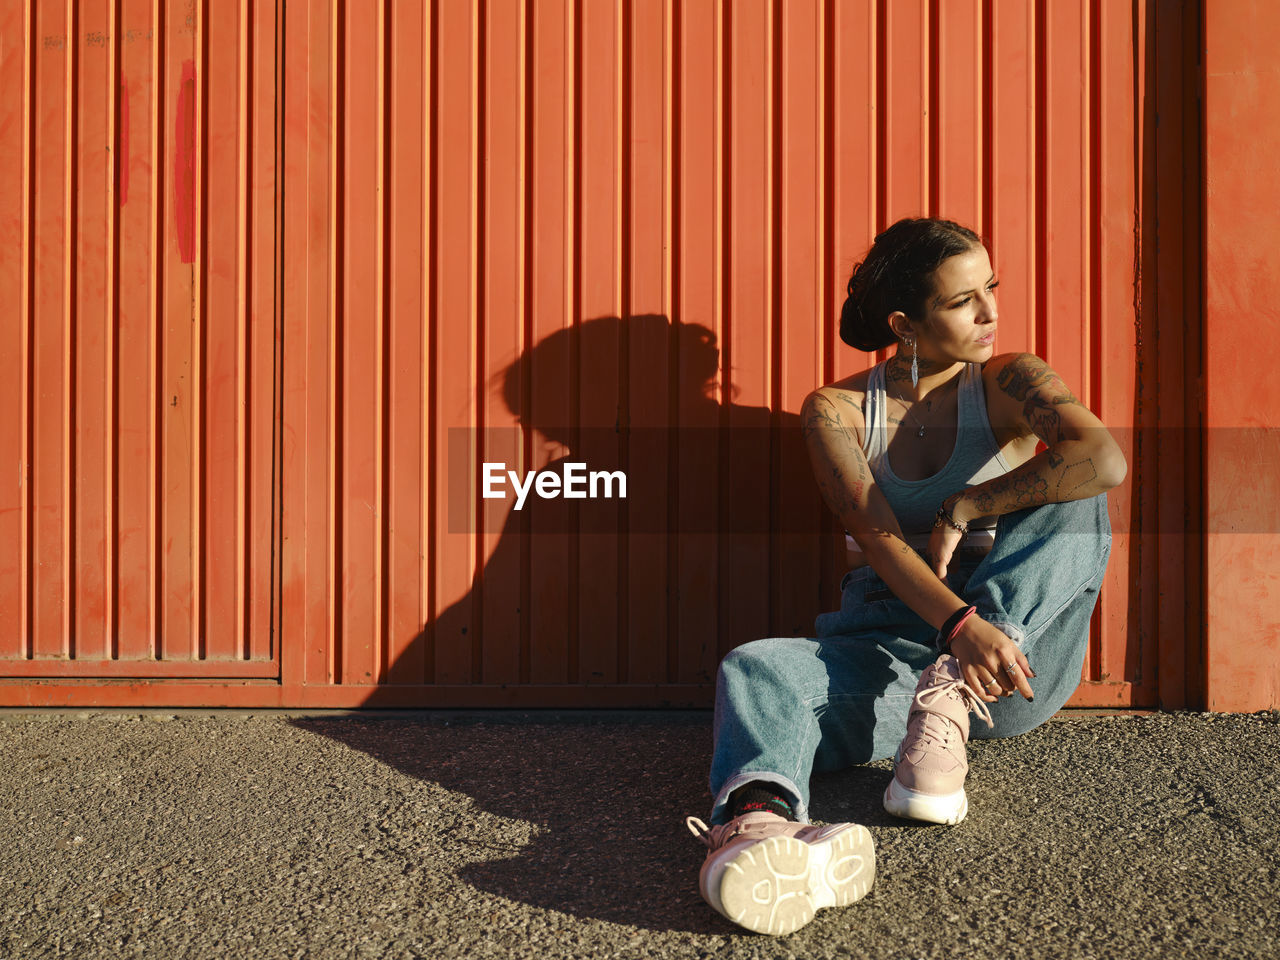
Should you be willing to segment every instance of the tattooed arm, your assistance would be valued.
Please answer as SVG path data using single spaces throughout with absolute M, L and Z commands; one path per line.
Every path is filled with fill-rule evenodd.
M 1128 467 L 1122 452 L 1105 426 L 1077 399 L 1059 375 L 1037 356 L 1023 353 L 998 356 L 986 363 L 983 374 L 989 420 L 1001 443 L 1040 440 L 1047 448 L 1000 476 L 951 495 L 943 505 L 954 519 L 965 522 L 984 517 L 992 517 L 1043 504 L 1084 499 L 1102 493 L 1123 481 Z M 935 574 L 944 578 L 949 561 L 962 535 L 946 526 L 933 529 L 928 550 Z
M 1104 424 L 1076 398 L 1061 377 L 1040 358 L 1026 353 L 999 356 L 989 361 L 984 370 L 988 411 L 993 427 L 1045 443 L 1047 448 L 1009 472 L 954 495 L 945 502 L 955 519 L 967 521 L 980 517 L 997 516 L 1040 504 L 1084 499 L 1102 493 L 1122 482 L 1128 470 L 1124 455 Z
M 816 478 L 825 500 L 864 553 L 866 559 L 892 592 L 931 626 L 938 628 L 964 603 L 903 539 L 901 528 L 886 498 L 876 485 L 861 444 L 861 431 L 865 429 L 860 406 L 848 391 L 832 386 L 819 389 L 806 398 L 800 419 Z M 985 633 L 993 649 L 1000 648 L 1005 661 L 1023 656 L 999 629 L 971 618 L 972 630 Z M 995 699 L 983 694 L 985 700 Z

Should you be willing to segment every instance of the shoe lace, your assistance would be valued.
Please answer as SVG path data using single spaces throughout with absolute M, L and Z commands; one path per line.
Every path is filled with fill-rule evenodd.
M 775 831 L 777 823 L 781 822 L 781 817 L 771 821 L 744 822 L 741 818 L 736 818 L 726 824 L 709 826 L 699 818 L 691 816 L 686 818 L 686 826 L 695 837 L 711 850 L 717 849 L 735 837 L 756 832 L 768 835 Z
M 693 835 L 693 836 L 710 848 L 713 844 L 711 836 L 712 830 L 706 823 L 699 818 L 691 816 L 686 818 L 686 825 Z
M 953 696 L 959 697 L 969 711 L 975 713 L 990 727 L 994 726 L 988 706 L 962 678 L 951 678 L 935 684 L 921 691 L 916 695 L 915 702 L 924 712 L 924 718 L 920 729 L 922 735 L 927 742 L 937 741 L 944 744 L 948 741 L 955 726 L 949 719 L 928 708 L 937 700 Z

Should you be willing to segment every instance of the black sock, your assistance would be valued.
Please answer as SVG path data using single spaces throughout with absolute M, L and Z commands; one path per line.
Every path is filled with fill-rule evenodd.
M 736 818 L 745 813 L 763 811 L 777 814 L 789 821 L 795 821 L 795 816 L 789 801 L 769 783 L 756 781 L 748 784 L 734 792 L 730 801 L 732 816 Z

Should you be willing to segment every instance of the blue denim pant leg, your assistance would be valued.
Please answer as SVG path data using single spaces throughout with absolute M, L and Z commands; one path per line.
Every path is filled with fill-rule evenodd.
M 818 617 L 816 637 L 767 639 L 748 643 L 731 651 L 721 663 L 717 683 L 714 750 L 711 773 L 712 823 L 728 820 L 727 798 L 735 789 L 751 781 L 769 781 L 791 800 L 798 819 L 808 821 L 809 781 L 813 770 L 840 769 L 892 755 L 901 739 L 919 675 L 938 655 L 933 645 L 936 632 L 890 592 L 870 566 L 848 573 L 842 583 L 842 610 Z M 966 574 L 957 572 L 955 587 L 963 584 Z
M 936 658 L 935 631 L 893 595 L 868 566 L 845 576 L 840 611 L 818 617 L 815 637 L 762 639 L 734 649 L 721 664 L 717 681 L 714 752 L 711 771 L 712 823 L 728 820 L 727 800 L 732 791 L 751 781 L 770 781 L 792 800 L 798 819 L 808 821 L 809 779 L 813 771 L 835 769 L 892 756 L 905 732 L 908 711 L 920 673 Z M 990 706 L 995 728 L 974 720 L 973 736 L 1010 736 L 1038 726 L 1061 707 L 1078 685 L 1092 613 L 1111 544 L 1104 496 L 1088 500 L 1046 505 L 999 518 L 994 547 L 985 557 L 956 557 L 947 578 L 951 588 L 1019 643 L 1036 673 L 1033 703 L 1013 696 Z
M 971 575 L 960 596 L 977 607 L 980 616 L 999 627 L 1019 644 L 1037 678 L 1028 681 L 1036 698 L 1030 702 L 1017 695 L 989 705 L 994 725 L 991 729 L 978 720 L 972 726 L 971 735 L 979 738 L 1014 736 L 1038 726 L 1059 710 L 1077 688 L 1088 645 L 1090 624 L 1110 553 L 1111 535 L 1105 493 L 1089 499 L 1036 507 L 999 517 L 994 548 Z

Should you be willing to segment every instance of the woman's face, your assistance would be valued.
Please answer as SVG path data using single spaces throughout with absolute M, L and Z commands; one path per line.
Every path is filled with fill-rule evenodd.
M 978 245 L 941 263 L 934 273 L 934 295 L 927 301 L 924 322 L 912 324 L 918 336 L 920 358 L 942 363 L 961 362 L 984 362 L 993 355 L 997 316 L 995 292 L 997 282 L 985 247 Z

